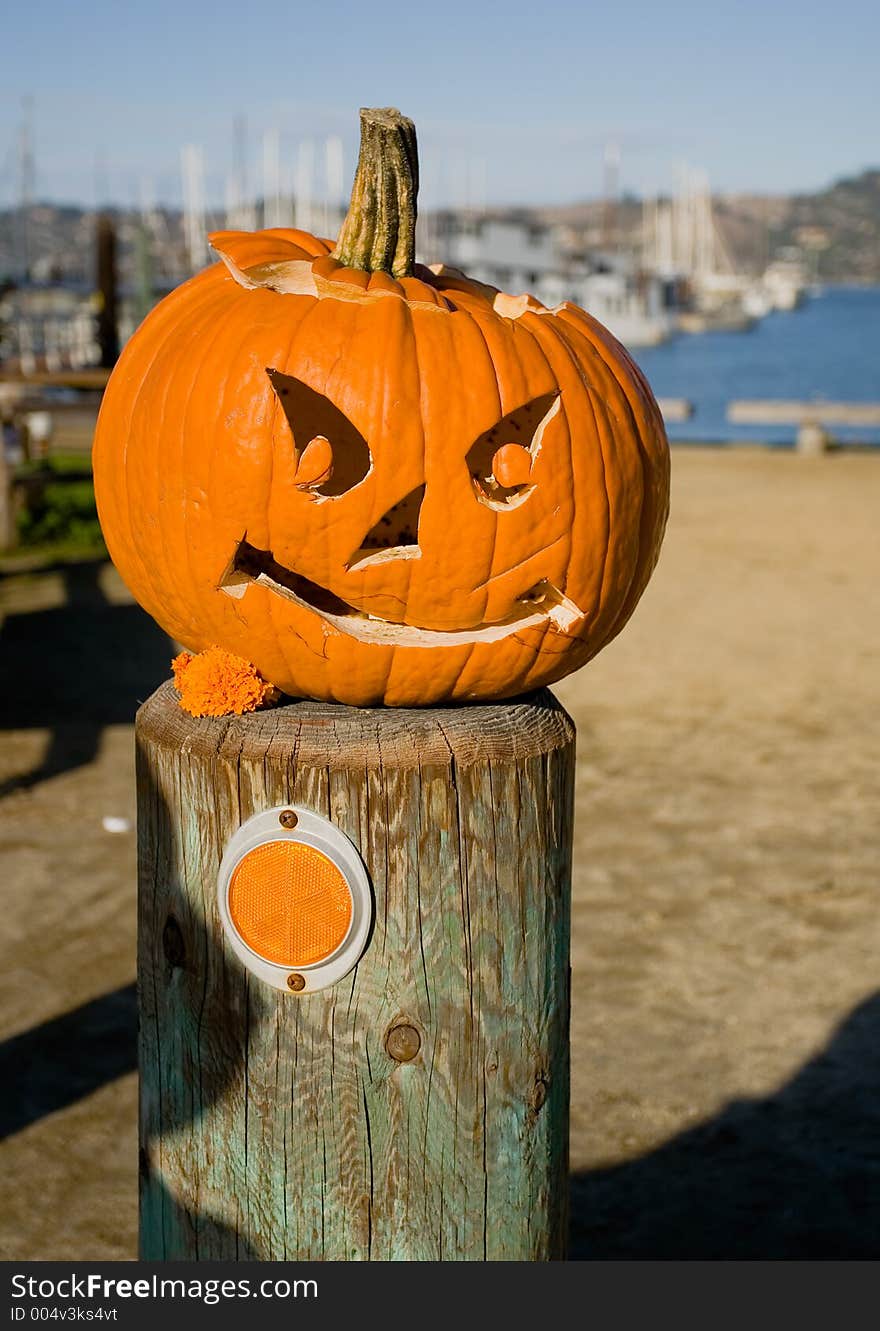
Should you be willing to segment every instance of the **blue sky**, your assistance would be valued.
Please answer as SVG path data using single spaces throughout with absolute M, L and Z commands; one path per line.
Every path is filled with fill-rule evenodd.
M 264 133 L 279 130 L 283 168 L 292 173 L 303 140 L 314 140 L 321 165 L 325 138 L 335 134 L 343 139 L 346 188 L 354 165 L 359 105 L 396 105 L 417 122 L 423 168 L 422 204 L 567 202 L 601 193 L 605 144 L 620 145 L 622 187 L 644 194 L 674 188 L 676 167 L 685 162 L 708 171 L 714 189 L 771 192 L 813 188 L 880 162 L 880 84 L 876 70 L 880 38 L 880 5 L 844 0 L 832 5 L 793 0 L 686 3 L 563 3 L 559 0 L 419 4 L 365 0 L 360 3 L 286 4 L 151 0 L 144 4 L 45 1 L 8 8 L 4 20 L 4 77 L 1 90 L 0 207 L 17 197 L 17 137 L 24 96 L 31 96 L 38 196 L 86 202 L 180 198 L 180 148 L 190 142 L 203 148 L 209 198 L 220 198 L 235 161 L 235 118 L 246 117 L 250 184 L 259 186 Z M 314 184 L 316 197 L 324 190 L 321 171 Z

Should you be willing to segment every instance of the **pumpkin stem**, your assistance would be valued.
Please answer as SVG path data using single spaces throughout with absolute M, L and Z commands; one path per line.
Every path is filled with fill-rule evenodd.
M 415 125 L 394 108 L 364 108 L 360 110 L 361 128 L 360 156 L 353 185 L 349 210 L 332 256 L 346 266 L 369 272 L 383 271 L 398 279 L 413 274 L 414 266 L 418 181 L 418 158 Z

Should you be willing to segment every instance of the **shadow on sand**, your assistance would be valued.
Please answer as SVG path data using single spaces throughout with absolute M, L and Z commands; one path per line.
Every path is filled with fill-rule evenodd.
M 247 1139 L 247 1052 L 249 1039 L 260 1032 L 273 1005 L 264 985 L 252 984 L 244 967 L 225 965 L 213 883 L 205 884 L 193 856 L 179 842 L 180 819 L 169 808 L 152 763 L 138 765 L 139 812 L 145 831 L 139 866 L 138 980 L 139 991 L 140 1147 L 139 1155 L 140 1249 L 141 1260 L 259 1261 L 262 1255 L 247 1232 L 247 1208 L 227 1193 L 211 1197 L 209 1179 L 212 1148 L 223 1156 Z M 216 1105 L 222 1105 L 218 1140 L 213 1145 L 206 1131 L 200 1139 L 198 1126 Z M 234 1225 L 213 1212 L 238 1214 Z M 225 1184 L 230 1175 L 222 1164 L 219 1173 Z
M 775 1094 L 762 1099 L 732 1102 L 715 1118 L 677 1136 L 650 1154 L 613 1168 L 592 1171 L 573 1176 L 570 1259 L 867 1260 L 880 1254 L 880 993 L 856 1008 L 823 1050 Z M 0 1078 L 8 1089 L 0 1123 L 5 1136 L 134 1069 L 136 1062 L 134 986 L 127 986 L 0 1045 Z M 255 1260 L 259 1255 L 245 1239 L 210 1216 L 193 1214 L 174 1199 L 143 1157 L 141 1186 L 147 1190 L 152 1221 L 171 1243 L 188 1234 L 183 1247 L 232 1260 Z M 215 1083 L 202 1083 L 198 1114 L 204 1111 L 242 1071 L 234 1059 Z M 180 913 L 184 946 L 205 924 Z M 166 1130 L 184 1127 L 190 1115 L 173 1112 L 165 1123 Z M 177 966 L 169 961 L 169 980 Z
M 110 604 L 101 590 L 99 576 L 106 560 L 94 560 L 45 570 L 62 573 L 67 599 L 62 607 L 8 615 L 0 631 L 0 730 L 49 729 L 51 738 L 39 767 L 0 781 L 0 797 L 18 789 L 28 789 L 49 778 L 88 763 L 96 756 L 104 726 L 131 723 L 138 705 L 169 675 L 172 643 L 139 606 Z
M 48 779 L 91 762 L 97 754 L 105 725 L 132 725 L 137 708 L 169 674 L 173 643 L 137 605 L 112 605 L 103 593 L 100 580 L 104 559 L 40 570 L 63 575 L 66 598 L 62 607 L 7 615 L 0 631 L 0 730 L 48 729 L 51 737 L 39 766 L 0 781 L 0 796 L 31 788 Z M 0 1108 L 0 1138 L 10 1135 L 70 1105 L 137 1068 L 138 1005 L 135 984 L 129 984 L 0 1043 L 0 1081 L 6 1089 Z M 182 1235 L 196 1236 L 187 1249 L 203 1256 L 248 1260 L 256 1255 L 245 1239 L 209 1215 L 192 1215 L 167 1191 L 160 1175 L 149 1168 L 150 1140 L 141 1158 L 141 1188 L 147 1194 L 154 1253 L 156 1228 L 168 1247 L 168 1257 L 183 1255 L 173 1247 Z M 200 1077 L 197 1098 L 164 1096 L 163 1131 L 172 1132 L 203 1113 L 240 1073 L 244 1062 L 232 1058 L 215 1078 Z M 181 954 L 167 963 L 162 978 L 169 987 L 172 1005 L 182 982 L 202 983 L 192 975 L 193 959 L 205 939 L 206 921 L 190 917 L 183 899 L 171 912 L 180 922 Z M 252 1001 L 255 1021 L 260 1001 Z
M 135 984 L 130 984 L 93 1000 L 57 1018 L 45 1022 L 0 1044 L 0 1083 L 7 1091 L 0 1105 L 0 1140 L 96 1091 L 109 1082 L 135 1070 L 137 1021 Z
M 765 1098 L 731 1102 L 717 1117 L 679 1135 L 646 1156 L 615 1167 L 586 1172 L 572 1178 L 571 1259 L 867 1260 L 880 1258 L 880 992 L 859 1005 L 841 1025 L 825 1048 L 776 1093 Z
M 856 1007 L 822 1051 L 772 1096 L 733 1102 L 712 1120 L 680 1134 L 641 1159 L 576 1175 L 572 1180 L 571 1259 L 876 1259 L 880 1254 L 880 993 Z M 131 723 L 137 706 L 169 672 L 170 642 L 138 607 L 108 604 L 98 583 L 102 560 L 63 568 L 68 601 L 62 608 L 8 616 L 0 635 L 0 729 L 47 728 L 53 737 L 38 768 L 6 780 L 0 794 L 28 787 L 93 759 L 105 725 Z M 0 1046 L 0 1079 L 6 1089 L 0 1123 L 3 1135 L 15 1132 L 133 1070 L 136 1064 L 135 986 L 128 985 L 17 1036 Z M 170 1194 L 144 1161 L 143 1185 L 154 1227 L 173 1247 L 241 1260 L 259 1256 L 244 1239 L 209 1216 L 190 1214 Z M 181 898 L 173 913 L 181 940 L 165 951 L 165 981 L 176 995 L 199 985 L 208 930 Z M 241 1074 L 241 1060 L 232 1056 L 222 1071 L 200 1081 L 197 1096 L 182 1093 L 165 1107 L 164 1131 L 181 1128 L 217 1100 Z M 254 1026 L 261 1020 L 259 994 L 248 994 Z

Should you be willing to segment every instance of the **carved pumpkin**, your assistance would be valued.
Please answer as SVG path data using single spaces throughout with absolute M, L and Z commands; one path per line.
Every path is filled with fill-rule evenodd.
M 263 676 L 290 694 L 361 704 L 419 705 L 454 699 L 501 699 L 559 679 L 587 661 L 623 628 L 656 563 L 668 509 L 668 447 L 656 402 L 626 351 L 590 316 L 570 303 L 549 311 L 533 298 L 507 296 L 451 270 L 413 265 L 416 165 L 414 129 L 398 112 L 362 112 L 363 140 L 350 213 L 336 246 L 297 230 L 215 234 L 210 240 L 222 259 L 163 300 L 128 343 L 106 389 L 95 441 L 94 468 L 100 518 L 111 555 L 133 594 L 170 635 L 195 652 L 214 644 L 254 662 Z

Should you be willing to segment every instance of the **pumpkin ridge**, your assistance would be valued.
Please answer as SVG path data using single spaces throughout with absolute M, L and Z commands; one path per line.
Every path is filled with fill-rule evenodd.
M 561 386 L 559 390 L 560 408 L 565 417 L 568 447 L 566 451 L 567 463 L 569 471 L 569 483 L 568 488 L 571 494 L 571 503 L 572 521 L 566 525 L 565 538 L 568 543 L 565 564 L 566 569 L 570 568 L 572 556 L 572 534 L 577 507 L 577 500 L 573 454 L 573 427 L 567 409 Z M 523 335 L 528 337 L 539 353 L 553 378 L 558 384 L 558 376 L 554 373 L 553 365 L 541 338 L 531 326 L 530 322 L 520 316 L 517 325 Z M 579 376 L 589 397 L 588 386 L 585 381 L 583 375 Z M 589 618 L 589 611 L 581 605 L 585 617 Z M 537 325 L 538 329 L 544 325 Z M 564 585 L 561 590 L 566 590 Z
M 277 458 L 275 445 L 277 413 L 281 412 L 286 428 L 290 432 L 294 458 L 298 458 L 296 438 L 277 395 L 273 395 L 275 399 L 273 405 L 272 445 L 270 449 L 270 465 L 268 481 L 265 492 L 265 505 L 263 516 L 270 550 L 275 548 L 271 542 L 275 539 L 274 527 L 277 520 L 277 514 L 273 512 L 272 496 L 275 492 Z M 275 598 L 267 595 L 261 612 L 268 620 L 273 641 L 284 662 L 286 672 L 290 675 L 296 674 L 295 659 L 290 653 L 288 635 L 280 623 L 280 608 L 274 604 Z M 286 354 L 284 358 L 284 373 L 288 373 L 294 358 L 294 349 L 305 334 L 305 325 L 319 313 L 319 301 L 312 301 L 297 323 L 289 329 Z M 323 650 L 320 654 L 325 660 L 328 630 L 322 626 Z M 329 373 L 333 371 L 341 355 L 340 350 Z
M 657 477 L 657 463 L 662 458 L 665 433 L 659 413 L 649 388 L 640 374 L 623 377 L 617 373 L 614 360 L 609 366 L 610 374 L 620 383 L 620 389 L 630 420 L 643 472 L 643 492 L 638 534 L 639 560 L 634 577 L 621 604 L 606 641 L 610 641 L 625 626 L 644 590 L 659 556 L 659 547 L 666 521 L 654 499 Z M 656 463 L 645 446 L 645 436 L 653 436 L 660 446 Z M 626 354 L 623 361 L 631 371 L 637 368 Z M 577 332 L 581 331 L 579 321 L 567 320 Z
M 609 483 L 609 468 L 618 467 L 614 428 L 605 392 L 590 393 L 590 402 L 596 422 L 597 437 L 602 455 L 608 516 L 609 537 L 604 557 L 597 619 L 601 619 L 610 594 L 607 581 L 612 550 L 612 533 L 615 528 L 616 509 L 620 503 L 620 496 L 614 504 Z M 601 373 L 606 382 L 610 379 L 622 398 L 622 404 L 631 420 L 631 413 L 620 386 L 604 357 L 597 352 L 596 357 L 601 367 Z M 568 335 L 568 330 L 563 326 L 557 330 L 561 341 L 566 347 L 573 361 L 578 364 L 577 352 Z M 625 597 L 639 568 L 640 542 L 637 543 L 624 593 Z M 642 494 L 643 499 L 645 481 L 643 460 L 637 447 Z M 601 639 L 603 645 L 610 639 L 606 636 Z M 638 507 L 641 513 L 642 499 Z
M 111 377 L 104 395 L 98 415 L 92 456 L 99 462 L 99 488 L 104 491 L 103 479 L 105 474 L 101 461 L 108 452 L 116 464 L 108 469 L 109 496 L 115 491 L 112 483 L 116 478 L 120 468 L 124 469 L 127 457 L 129 441 L 127 429 L 123 434 L 120 452 L 115 456 L 112 444 L 105 444 L 103 431 L 98 429 L 102 416 L 107 420 L 112 415 L 116 394 L 116 385 Z M 151 317 L 162 321 L 156 329 L 157 334 L 164 333 L 165 322 L 174 322 L 174 311 L 176 304 L 172 299 L 177 293 L 173 291 L 157 305 Z M 134 393 L 138 394 L 149 377 L 156 359 L 160 353 L 164 336 L 155 336 L 153 353 L 146 367 L 138 371 L 140 378 Z M 127 371 L 130 361 L 138 364 L 128 348 L 123 348 L 118 364 L 121 372 Z M 134 405 L 130 402 L 126 413 L 129 421 L 134 413 Z M 205 293 L 206 303 L 217 293 Z M 122 500 L 118 499 L 116 504 L 122 504 Z
M 573 354 L 571 349 L 554 326 L 553 330 L 554 340 L 560 345 L 573 367 L 582 384 L 588 409 L 592 420 L 592 439 L 598 447 L 598 454 L 601 465 L 601 481 L 604 500 L 604 517 L 600 575 L 597 584 L 597 600 L 587 618 L 592 627 L 601 614 L 612 532 L 612 517 L 608 475 L 608 459 L 605 451 L 602 428 L 599 416 L 599 405 L 596 401 L 593 388 L 589 381 L 584 368 Z M 577 529 L 578 507 L 578 487 L 575 482 L 574 460 L 572 456 L 572 520 L 568 530 L 572 533 Z M 573 556 L 573 549 L 570 549 L 568 564 Z M 572 455 L 576 441 L 572 440 Z
M 216 625 L 215 637 L 222 633 L 226 616 L 232 611 L 243 624 L 247 624 L 243 608 L 229 598 L 225 597 L 213 601 L 213 618 Z M 291 327 L 286 325 L 284 338 L 279 335 L 280 346 L 287 346 L 288 352 L 297 328 L 308 318 L 313 306 L 309 306 L 301 312 L 299 320 Z M 276 465 L 274 444 L 270 444 L 267 450 L 268 458 L 268 472 L 265 490 L 268 495 L 272 493 Z M 218 394 L 221 404 L 221 420 L 226 414 L 227 408 L 226 397 L 227 387 L 230 383 L 230 374 L 228 367 Z M 233 355 L 227 359 L 227 366 L 237 363 L 241 350 L 247 343 L 250 333 L 246 327 Z M 274 426 L 275 412 L 278 406 L 277 396 L 273 393 L 269 427 L 274 439 Z M 218 582 L 222 576 L 222 569 L 218 568 L 216 574 Z M 278 356 L 263 356 L 262 359 L 278 359 L 283 352 Z M 218 445 L 212 444 L 212 459 Z M 233 403 L 236 386 L 232 383 Z M 251 614 L 256 613 L 255 607 Z
M 415 372 L 419 409 L 418 416 L 420 427 L 420 443 L 422 459 L 422 472 L 424 477 L 426 470 L 426 444 L 424 419 L 421 408 L 423 384 L 418 355 L 412 357 Z M 415 352 L 416 349 L 415 320 L 410 304 L 405 300 L 402 307 L 402 337 Z M 399 648 L 391 647 L 383 664 L 382 689 L 383 696 L 387 696 L 395 668 Z M 408 567 L 407 591 L 411 585 L 413 572 Z M 384 422 L 386 414 L 383 400 L 382 418 Z M 390 388 L 386 380 L 385 398 Z M 420 531 L 416 532 L 420 540 Z
M 607 538 L 605 542 L 598 598 L 591 624 L 597 628 L 601 625 L 609 600 L 613 600 L 613 585 L 608 585 L 609 563 L 612 558 L 613 533 L 616 527 L 621 497 L 614 501 L 609 480 L 609 469 L 620 468 L 616 460 L 617 449 L 612 421 L 607 400 L 608 380 L 613 384 L 630 419 L 631 413 L 621 386 L 598 347 L 590 345 L 597 374 L 604 382 L 594 389 L 589 385 L 584 367 L 570 338 L 567 326 L 560 320 L 554 327 L 554 333 L 589 390 L 590 407 L 595 423 L 595 435 L 602 461 L 606 507 Z M 639 568 L 640 539 L 631 560 L 631 567 L 622 599 L 626 597 Z M 645 486 L 644 463 L 637 446 L 642 493 L 639 508 L 641 514 Z M 603 627 L 594 654 L 611 639 Z M 609 621 L 608 632 L 616 621 L 616 616 Z
M 627 410 L 643 472 L 643 491 L 639 530 L 639 558 L 635 577 L 622 601 L 609 641 L 625 626 L 646 586 L 659 557 L 660 546 L 668 515 L 668 500 L 665 515 L 654 502 L 654 491 L 657 487 L 658 464 L 666 479 L 666 492 L 668 496 L 668 446 L 664 447 L 666 436 L 661 417 L 651 390 L 640 369 L 622 347 L 624 363 L 630 372 L 626 382 L 615 370 L 616 358 L 611 356 L 607 362 L 609 372 L 618 384 Z M 603 328 L 590 315 L 584 328 L 582 318 L 571 318 L 571 312 L 567 311 L 563 321 L 593 346 L 592 336 L 604 347 Z M 646 435 L 654 438 L 658 446 L 656 462 L 650 455 L 645 443 Z M 631 394 L 634 386 L 637 390 L 634 403 Z
M 131 473 L 135 465 L 147 472 L 153 469 L 146 466 L 148 455 L 138 459 L 130 448 L 132 422 L 147 414 L 144 410 L 144 397 L 154 386 L 155 370 L 164 353 L 172 354 L 169 350 L 169 341 L 164 335 L 164 322 L 157 327 L 152 346 L 152 353 L 137 389 L 129 398 L 130 406 L 126 421 L 121 468 L 124 479 L 125 501 L 125 524 L 131 536 L 128 548 L 140 570 L 137 584 L 153 591 L 156 572 L 155 566 L 147 562 L 141 553 L 141 542 L 136 536 L 138 527 L 133 510 L 133 500 L 140 487 L 131 484 Z M 203 300 L 199 300 L 198 313 L 204 312 L 213 303 L 221 304 L 220 291 L 205 289 Z M 158 474 L 162 459 L 158 448 L 154 453 L 156 476 L 155 489 L 158 494 Z M 163 408 L 172 384 L 167 378 L 162 387 L 161 401 Z M 171 309 L 164 311 L 171 319 Z M 98 474 L 102 475 L 103 471 L 99 464 Z M 109 405 L 112 413 L 113 403 L 111 398 Z M 169 301 L 177 292 L 169 294 Z
M 422 488 L 422 500 L 419 510 L 419 520 L 416 525 L 416 539 L 419 540 L 419 528 L 424 501 L 427 480 L 426 473 L 426 445 L 424 420 L 421 412 L 422 380 L 421 367 L 415 351 L 416 345 L 413 309 L 407 301 L 402 308 L 403 316 L 400 333 L 400 341 L 405 344 L 405 350 L 401 348 L 401 358 L 405 355 L 413 364 L 415 377 L 416 401 L 419 407 L 418 416 L 420 424 L 420 448 L 422 459 L 422 473 L 425 478 Z M 408 600 L 413 578 L 413 566 L 407 565 L 406 591 Z M 385 402 L 383 402 L 383 420 L 390 388 L 386 380 Z
M 482 332 L 499 385 L 501 420 L 506 419 L 512 412 L 506 409 L 502 386 L 507 385 L 506 397 L 510 400 L 522 401 L 532 396 L 527 368 L 524 364 L 518 331 L 492 311 L 472 316 Z M 487 592 L 489 584 L 496 580 L 495 571 L 499 566 L 502 573 L 509 567 L 511 530 L 509 518 L 510 511 L 496 510 L 496 537 L 490 571 L 483 585 Z M 522 500 L 525 504 L 535 488 L 533 484 Z M 484 618 L 488 607 L 484 606 Z
M 300 456 L 297 445 L 296 438 L 278 395 L 273 392 L 272 421 L 271 426 L 272 440 L 268 480 L 266 488 L 266 503 L 263 515 L 268 539 L 272 540 L 270 508 L 276 473 L 277 462 L 275 441 L 277 433 L 278 412 L 283 417 L 285 425 L 291 436 L 292 451 L 294 462 L 298 462 Z M 286 351 L 281 358 L 285 368 L 279 373 L 288 373 L 293 357 L 294 345 L 302 335 L 304 326 L 317 311 L 318 305 L 317 300 L 305 310 L 298 321 L 289 327 L 286 342 Z M 264 367 L 268 373 L 269 368 L 278 370 L 278 366 Z
M 413 366 L 419 382 L 418 412 L 420 425 L 420 441 L 428 486 L 420 530 L 420 543 L 428 548 L 468 549 L 463 535 L 467 532 L 468 512 L 462 505 L 472 502 L 470 482 L 464 469 L 463 454 L 468 428 L 469 395 L 464 390 L 469 365 L 478 362 L 480 378 L 486 380 L 485 388 L 497 398 L 497 380 L 493 367 L 483 359 L 485 342 L 458 310 L 453 318 L 442 322 L 422 317 L 421 312 L 411 307 L 407 317 L 411 329 Z M 438 594 L 446 597 L 448 604 L 453 593 L 447 580 Z M 449 367 L 441 378 L 432 368 L 438 365 Z M 450 543 L 451 527 L 460 537 Z
M 484 348 L 487 360 L 491 368 L 495 383 L 496 394 L 495 419 L 498 419 L 505 414 L 504 396 L 498 367 L 495 362 L 488 338 L 481 322 L 472 311 L 462 309 L 462 314 L 472 323 L 478 334 Z M 499 515 L 494 513 L 494 533 L 489 567 L 484 578 L 480 580 L 480 585 L 485 586 L 491 576 L 495 560 L 495 550 L 498 538 L 498 531 Z M 485 600 L 483 612 L 485 614 Z
M 224 230 L 211 231 L 207 237 L 209 244 L 216 254 L 220 263 L 230 262 L 243 272 L 256 266 L 301 262 L 310 266 L 317 259 L 327 254 L 328 248 L 324 241 L 308 232 L 291 228 L 268 228 L 258 231 Z M 258 264 L 254 264 L 253 255 L 254 250 L 264 252 L 269 251 L 272 257 L 261 259 Z M 250 258 L 245 257 L 250 251 Z
M 533 552 L 514 564 L 513 564 L 490 577 L 486 582 L 493 582 L 514 572 L 542 554 L 552 549 L 566 539 L 566 534 L 564 533 L 542 550 Z
M 241 345 L 241 331 L 233 321 L 219 319 L 201 349 L 200 371 L 184 390 L 183 410 L 178 413 L 180 440 L 177 482 L 184 493 L 192 470 L 193 453 L 198 467 L 204 445 L 190 423 L 199 406 L 198 381 L 206 364 L 216 363 L 216 349 L 234 338 Z M 191 597 L 198 597 L 199 581 L 194 572 L 192 528 L 194 516 L 191 505 L 184 503 L 181 525 L 181 549 L 174 561 L 174 570 L 185 571 Z M 223 355 L 224 372 L 216 388 L 217 400 L 222 403 L 229 374 L 229 356 Z M 176 366 L 167 383 L 174 385 L 178 379 L 179 371 Z M 212 439 L 208 445 L 211 456 L 216 445 Z
M 306 241 L 311 246 L 319 246 L 319 254 L 313 257 L 320 257 L 320 253 L 329 254 L 332 248 L 333 242 L 301 228 L 291 227 L 279 227 L 275 228 L 266 228 L 263 234 L 282 239 L 302 249 L 307 251 Z
M 144 416 L 158 410 L 159 417 L 166 416 L 169 398 L 173 404 L 176 395 L 181 393 L 181 405 L 172 413 L 179 426 L 180 449 L 178 466 L 172 471 L 169 466 L 169 458 L 156 449 L 150 453 L 143 447 L 144 455 L 153 457 L 154 466 L 149 469 L 155 477 L 154 490 L 159 503 L 163 476 L 181 477 L 187 475 L 187 445 L 191 440 L 185 424 L 193 394 L 182 387 L 177 361 L 169 352 L 172 373 L 164 375 L 163 391 L 159 406 Z M 158 602 L 170 595 L 180 601 L 179 590 L 183 570 L 192 595 L 198 595 L 198 584 L 193 574 L 190 556 L 191 542 L 184 538 L 181 551 L 172 550 L 168 540 L 161 544 L 162 561 L 158 568 L 153 566 L 146 569 L 147 580 Z M 210 328 L 212 332 L 207 345 L 212 345 L 228 325 L 220 318 L 211 320 L 211 304 L 225 304 L 222 292 L 214 286 L 210 299 L 200 303 L 184 323 L 184 328 Z M 182 639 L 188 631 L 185 609 L 173 609 L 175 630 L 171 635 Z M 169 350 L 164 338 L 157 345 L 157 352 L 143 386 L 149 390 L 149 381 L 154 379 L 163 351 Z M 189 515 L 185 513 L 182 522 L 184 529 Z M 185 645 L 192 645 L 191 634 Z
M 503 397 L 499 371 L 492 355 L 487 336 L 479 320 L 472 311 L 462 310 L 466 318 L 470 319 L 477 331 L 483 344 L 495 378 L 497 404 L 497 410 L 503 413 Z M 467 680 L 469 669 L 476 653 L 477 644 L 474 640 L 465 650 L 463 660 L 460 670 L 459 681 Z M 491 575 L 494 564 L 497 541 L 499 515 L 495 513 L 495 533 L 493 537 L 490 561 L 487 577 Z M 488 594 L 484 584 L 484 595 L 482 601 L 482 614 L 484 617 L 488 601 Z
M 132 505 L 134 496 L 149 486 L 148 492 L 158 494 L 160 482 L 160 471 L 163 461 L 158 451 L 151 459 L 142 448 L 131 449 L 127 447 L 125 461 L 127 508 L 127 521 L 129 530 L 132 534 L 131 548 L 141 568 L 142 584 L 149 589 L 151 600 L 155 598 L 154 580 L 158 570 L 160 578 L 167 576 L 168 570 L 163 567 L 165 552 L 164 544 L 162 550 L 162 563 L 157 571 L 154 563 L 148 564 L 141 556 L 142 543 L 138 537 L 138 526 Z M 133 402 L 129 424 L 139 421 L 141 413 L 146 414 L 143 401 L 156 391 L 154 373 L 162 358 L 163 344 L 159 342 L 147 373 Z M 159 395 L 160 408 L 164 408 L 171 389 L 170 381 L 166 376 Z M 142 473 L 144 479 L 137 478 L 133 484 L 132 471 Z

